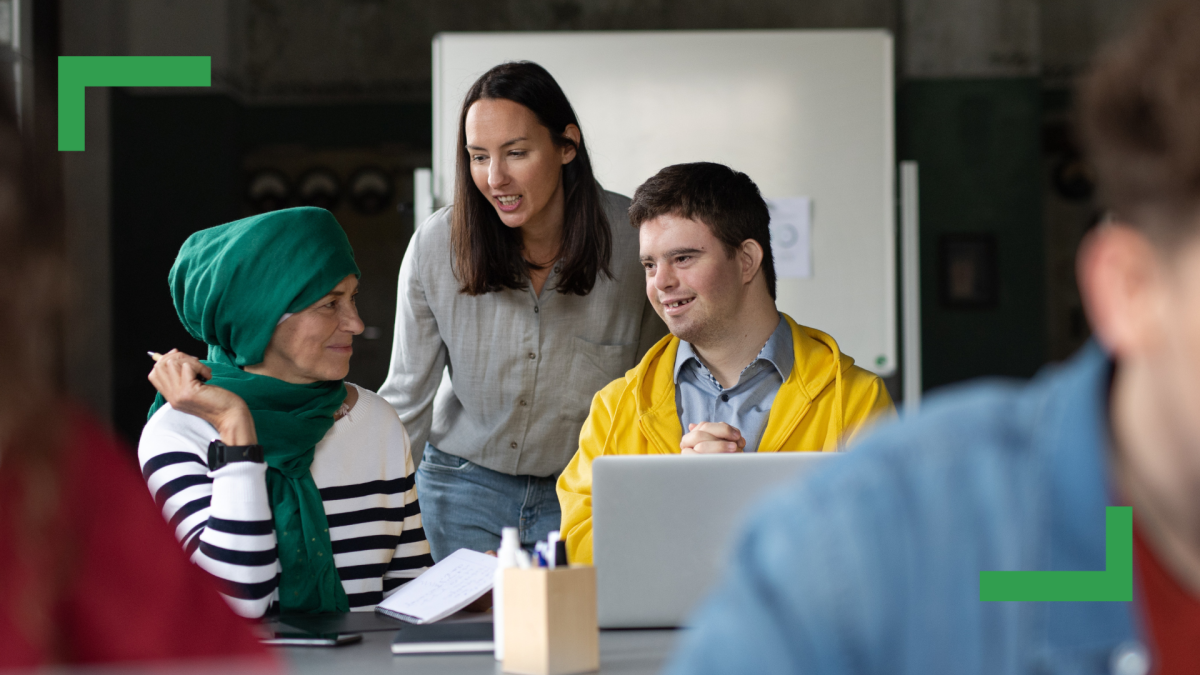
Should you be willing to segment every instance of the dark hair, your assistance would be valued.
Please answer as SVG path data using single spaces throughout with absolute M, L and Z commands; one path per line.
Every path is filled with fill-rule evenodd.
M 46 533 L 62 526 L 62 490 L 68 427 L 61 420 L 69 406 L 63 402 L 63 316 L 66 294 L 61 198 L 57 191 L 57 155 L 49 151 L 48 125 L 42 125 L 36 140 L 19 131 L 14 106 L 4 90 L 11 91 L 12 81 L 0 74 L 0 295 L 7 299 L 0 309 L 0 398 L 0 477 L 14 489 L 10 499 L 0 499 L 0 515 L 12 528 L 15 555 L 20 564 L 40 572 L 10 598 L 0 598 L 0 612 L 28 619 L 30 608 L 50 607 L 55 597 L 70 586 L 70 542 L 48 541 Z M 34 620 L 30 629 L 34 639 L 45 639 L 54 628 Z
M 578 125 L 578 120 L 569 102 L 553 77 L 543 67 L 531 62 L 511 62 L 496 66 L 480 77 L 469 90 L 463 102 L 459 122 L 455 193 L 451 237 L 456 278 L 461 282 L 460 291 L 473 296 L 508 289 L 525 289 L 531 268 L 542 269 L 523 258 L 521 235 L 502 223 L 489 201 L 475 186 L 471 176 L 465 128 L 466 117 L 471 106 L 480 99 L 505 99 L 523 105 L 535 114 L 539 122 L 548 129 L 555 146 L 573 146 L 576 151 L 574 159 L 563 167 L 564 217 L 557 292 L 588 295 L 600 273 L 610 278 L 611 234 L 601 199 L 601 189 L 595 178 L 582 134 L 578 145 L 562 134 L 568 125 Z
M 1160 4 L 1143 18 L 1135 30 L 1105 51 L 1083 82 L 1079 118 L 1085 148 L 1096 175 L 1101 200 L 1123 220 L 1145 231 L 1150 238 L 1169 244 L 1194 229 L 1190 222 L 1200 206 L 1200 4 L 1194 0 L 1176 0 Z
M 7 299 L 0 311 L 0 382 L 6 383 L 0 394 L 0 451 L 21 451 L 20 446 L 5 447 L 5 438 L 16 426 L 60 396 L 62 388 L 62 325 L 66 294 L 66 266 L 63 259 L 63 230 L 59 201 L 51 188 L 58 186 L 52 174 L 56 166 L 55 156 L 35 156 L 32 139 L 23 136 L 18 129 L 14 109 L 8 97 L 0 94 L 0 294 Z
M 770 242 L 769 212 L 757 186 L 747 175 L 720 164 L 701 162 L 665 167 L 635 190 L 629 210 L 630 223 L 635 227 L 662 215 L 674 215 L 704 223 L 723 245 L 728 256 L 732 257 L 744 241 L 752 239 L 759 243 L 764 252 L 761 267 L 771 299 L 776 299 L 776 276 Z

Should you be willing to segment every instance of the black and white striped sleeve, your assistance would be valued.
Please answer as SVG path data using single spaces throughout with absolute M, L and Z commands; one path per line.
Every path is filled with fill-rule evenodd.
M 272 514 L 268 499 L 265 478 L 266 464 L 237 461 L 209 474 L 206 461 L 208 443 L 217 436 L 216 430 L 203 420 L 174 410 L 167 404 L 149 420 L 139 441 L 139 457 L 144 478 L 155 501 L 193 562 L 217 578 L 226 600 L 237 613 L 246 617 L 261 617 L 277 597 L 279 568 Z
M 434 564 L 430 552 L 430 547 L 423 529 L 420 507 L 415 480 L 415 467 L 408 449 L 408 439 L 405 431 L 406 472 L 403 513 L 403 529 L 384 577 L 384 596 L 389 595 L 405 582 L 418 576 L 430 566 Z

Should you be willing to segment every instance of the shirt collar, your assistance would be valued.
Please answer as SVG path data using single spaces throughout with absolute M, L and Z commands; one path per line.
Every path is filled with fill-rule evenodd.
M 757 359 L 765 359 L 773 365 L 784 381 L 788 378 L 794 366 L 795 354 L 790 324 L 780 316 L 779 321 L 773 333 L 758 355 Z
M 695 359 L 699 364 L 699 361 L 690 343 L 686 341 L 680 340 L 680 344 L 677 353 L 674 366 L 673 378 L 675 383 L 678 384 L 680 371 L 686 362 Z
M 790 325 L 780 315 L 776 328 L 756 357 L 747 367 L 760 360 L 764 360 L 770 363 L 779 373 L 782 379 L 786 380 L 790 374 L 794 365 L 795 355 Z M 676 357 L 673 376 L 674 382 L 678 384 L 680 371 L 687 362 L 694 359 L 699 366 L 703 367 L 691 344 L 686 341 L 681 340 Z

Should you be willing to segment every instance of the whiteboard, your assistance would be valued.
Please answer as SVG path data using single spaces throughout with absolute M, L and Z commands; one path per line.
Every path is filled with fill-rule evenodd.
M 812 278 L 778 280 L 778 307 L 800 323 L 828 332 L 859 365 L 881 375 L 891 375 L 897 367 L 896 339 L 893 48 L 891 36 L 882 30 L 682 31 L 519 33 L 441 33 L 433 40 L 433 191 L 437 206 L 445 205 L 453 192 L 457 122 L 463 97 L 473 82 L 488 69 L 507 60 L 532 60 L 543 66 L 556 78 L 577 113 L 598 180 L 605 189 L 631 196 L 635 188 L 663 167 L 682 162 L 714 161 L 747 173 L 768 199 L 805 196 L 812 200 Z

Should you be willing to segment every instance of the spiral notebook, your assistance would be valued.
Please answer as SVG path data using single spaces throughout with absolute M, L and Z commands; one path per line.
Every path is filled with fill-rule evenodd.
M 495 557 L 465 549 L 459 549 L 411 581 L 407 583 L 377 606 L 376 611 L 414 624 L 425 624 L 438 621 L 460 610 L 492 589 L 497 562 Z

